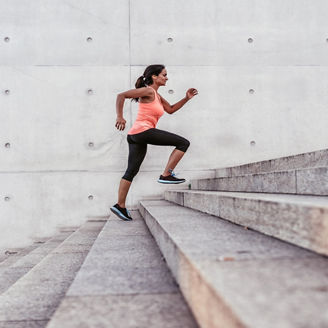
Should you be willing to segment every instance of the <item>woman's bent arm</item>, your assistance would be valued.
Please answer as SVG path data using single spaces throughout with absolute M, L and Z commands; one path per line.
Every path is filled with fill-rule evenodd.
M 117 95 L 116 106 L 116 111 L 117 115 L 116 124 L 115 123 L 116 128 L 120 130 L 124 130 L 125 128 L 126 121 L 123 117 L 123 112 L 124 102 L 126 98 L 135 98 L 151 96 L 153 92 L 150 88 L 143 87 L 143 88 L 134 89 L 123 92 Z
M 167 113 L 172 114 L 178 110 L 183 106 L 184 106 L 186 102 L 192 98 L 194 96 L 198 94 L 198 92 L 196 89 L 192 88 L 189 88 L 186 93 L 186 97 L 185 97 L 175 104 L 173 105 L 171 105 L 161 96 L 160 95 L 164 109 Z

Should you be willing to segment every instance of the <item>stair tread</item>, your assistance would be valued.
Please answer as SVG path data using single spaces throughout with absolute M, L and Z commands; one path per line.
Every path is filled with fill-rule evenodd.
M 72 233 L 63 232 L 50 239 L 46 242 L 40 245 L 29 252 L 21 252 L 20 256 L 12 263 L 8 262 L 8 266 L 0 268 L 0 294 L 6 290 L 29 271 L 36 265 L 48 254 L 54 249 Z
M 305 172 L 310 171 L 308 172 L 326 171 L 328 170 L 328 166 L 319 166 L 317 167 L 298 168 L 284 169 L 280 169 L 280 170 L 261 172 L 263 171 L 256 172 L 244 173 L 240 173 L 240 175 L 227 176 L 217 177 L 210 177 L 197 179 L 193 179 L 190 181 L 211 180 L 219 180 L 223 179 L 224 180 L 229 179 L 233 179 L 245 177 L 258 176 L 262 176 L 264 177 L 269 175 L 278 174 L 288 173 L 299 172 Z
M 48 320 L 66 292 L 83 261 L 94 239 L 95 239 L 104 223 L 95 223 L 87 222 L 76 231 L 71 234 L 58 246 L 54 249 L 22 277 L 18 280 L 8 289 L 0 295 L 0 322 L 22 321 L 27 321 Z
M 292 166 L 295 168 L 304 168 L 309 167 L 322 166 L 328 164 L 328 149 L 322 149 L 318 150 L 309 152 L 295 154 L 276 158 L 262 160 L 254 162 L 248 163 L 244 163 L 226 167 L 222 167 L 216 168 L 217 171 L 234 170 L 252 168 L 269 168 L 273 166 L 280 167 L 281 165 L 284 169 L 287 165 Z
M 325 313 L 328 300 L 328 261 L 326 257 L 254 231 L 247 230 L 242 227 L 229 222 L 198 211 L 163 201 L 141 201 L 141 205 L 158 224 L 166 237 L 160 240 L 170 240 L 177 249 L 176 253 L 187 261 L 201 277 L 202 283 L 209 285 L 216 295 L 236 316 L 238 320 L 250 327 L 320 327 L 328 324 L 328 318 Z M 181 268 L 175 272 L 177 279 L 182 279 L 183 273 Z M 180 259 L 175 259 L 171 260 L 180 263 Z M 179 280 L 180 286 L 185 282 Z
M 91 249 L 62 302 L 46 328 L 89 326 L 128 327 L 176 327 L 197 328 L 196 324 L 155 242 L 138 211 L 130 211 L 134 221 L 126 222 L 112 216 L 107 222 Z M 70 308 L 69 313 L 66 308 Z
M 193 194 L 197 194 L 197 193 L 213 195 L 213 194 L 222 196 L 231 197 L 252 199 L 256 199 L 268 201 L 282 202 L 298 204 L 316 206 L 328 208 L 328 196 L 323 196 L 301 195 L 284 194 L 272 193 L 261 193 L 239 192 L 220 191 L 192 190 L 187 190 L 180 189 L 176 190 L 170 190 L 165 192 L 180 192 Z

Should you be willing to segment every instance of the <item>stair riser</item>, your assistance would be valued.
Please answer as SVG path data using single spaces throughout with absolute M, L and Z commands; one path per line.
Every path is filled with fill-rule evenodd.
M 317 169 L 312 169 L 296 171 L 289 171 L 250 175 L 227 178 L 205 179 L 191 181 L 191 189 L 194 190 L 230 191 L 251 192 L 278 193 L 328 196 L 328 168 L 315 168 Z
M 198 193 L 186 193 L 178 191 L 165 191 L 165 198 L 166 200 L 222 218 L 237 224 L 245 226 L 266 234 L 319 253 L 321 254 L 328 255 L 328 210 L 302 205 L 290 204 L 254 199 L 250 199 Z
M 181 291 L 201 328 L 212 328 L 216 327 L 239 328 L 244 327 L 230 309 L 219 297 L 216 292 L 203 278 L 199 271 L 177 247 L 172 240 L 153 217 L 151 213 L 140 203 L 139 208 L 151 233 L 154 237 L 174 277 L 179 285 Z
M 229 177 L 248 174 L 253 174 L 263 172 L 270 172 L 288 170 L 304 168 L 317 167 L 328 166 L 328 150 L 322 150 L 313 152 L 297 155 L 281 158 L 265 161 L 247 164 L 230 168 L 217 169 L 215 175 L 216 178 L 223 177 Z

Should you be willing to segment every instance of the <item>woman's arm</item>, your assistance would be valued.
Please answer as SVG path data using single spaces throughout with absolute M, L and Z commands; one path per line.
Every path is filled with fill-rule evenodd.
M 173 105 L 171 105 L 161 96 L 160 95 L 164 109 L 167 113 L 172 114 L 178 110 L 183 106 L 184 106 L 186 102 L 192 98 L 194 96 L 198 94 L 198 92 L 196 89 L 192 88 L 189 88 L 186 93 L 186 97 L 185 97 L 175 104 Z
M 117 119 L 116 122 L 115 127 L 120 130 L 120 131 L 125 129 L 126 120 L 125 120 L 123 116 L 123 112 L 124 102 L 126 98 L 132 98 L 147 97 L 151 96 L 154 92 L 149 88 L 143 87 L 141 88 L 128 90 L 117 95 L 116 106 Z

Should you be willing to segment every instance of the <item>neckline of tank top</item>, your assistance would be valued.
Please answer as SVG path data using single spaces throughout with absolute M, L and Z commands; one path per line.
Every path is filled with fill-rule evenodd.
M 156 97 L 157 95 L 157 99 L 161 104 L 160 98 L 159 100 L 159 96 L 156 90 L 149 86 L 146 87 L 150 88 L 153 89 L 153 90 L 155 93 L 156 96 L 155 97 L 154 100 L 148 103 L 141 102 L 139 101 L 140 104 L 149 104 L 153 103 L 156 99 Z

